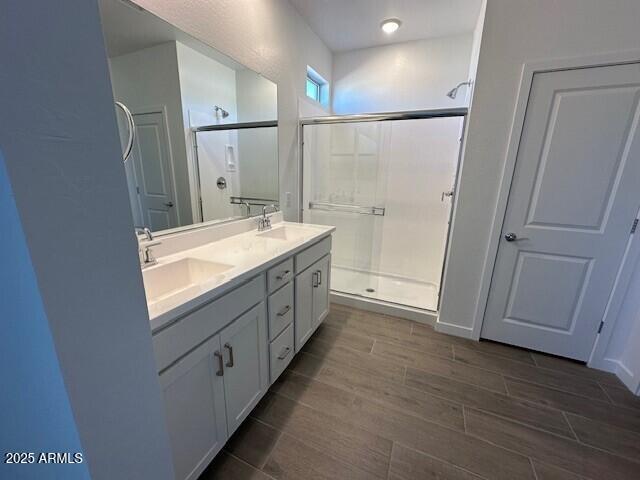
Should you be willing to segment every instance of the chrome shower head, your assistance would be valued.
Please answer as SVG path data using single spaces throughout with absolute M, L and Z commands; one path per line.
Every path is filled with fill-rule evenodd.
M 464 85 L 471 86 L 473 82 L 469 80 L 465 82 L 462 82 L 452 89 L 446 94 L 449 98 L 454 99 L 456 98 L 459 88 Z

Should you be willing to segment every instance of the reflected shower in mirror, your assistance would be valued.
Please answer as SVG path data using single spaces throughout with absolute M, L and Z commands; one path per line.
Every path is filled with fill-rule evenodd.
M 120 0 L 99 0 L 114 99 L 130 110 L 133 119 L 135 135 L 129 159 L 125 162 L 128 190 L 135 225 L 146 226 L 155 232 L 187 227 L 207 222 L 227 220 L 259 214 L 263 205 L 278 204 L 277 88 L 274 83 L 134 4 Z M 116 114 L 123 152 L 130 138 L 130 126 L 122 108 L 116 108 Z

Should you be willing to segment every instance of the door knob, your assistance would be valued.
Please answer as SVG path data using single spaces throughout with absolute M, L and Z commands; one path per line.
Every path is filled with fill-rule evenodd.
M 517 240 L 518 238 L 516 234 L 511 232 L 504 234 L 504 239 L 508 242 L 512 242 Z

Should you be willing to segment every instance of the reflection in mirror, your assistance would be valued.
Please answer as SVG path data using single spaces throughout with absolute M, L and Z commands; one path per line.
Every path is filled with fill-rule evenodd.
M 195 225 L 200 223 L 240 218 L 261 213 L 262 205 L 278 204 L 277 88 L 274 83 L 132 3 L 121 0 L 99 0 L 114 98 L 130 110 L 134 124 L 134 137 L 131 154 L 125 164 L 129 196 L 135 225 L 146 226 L 155 232 Z M 123 152 L 130 138 L 130 127 L 121 107 L 116 112 Z

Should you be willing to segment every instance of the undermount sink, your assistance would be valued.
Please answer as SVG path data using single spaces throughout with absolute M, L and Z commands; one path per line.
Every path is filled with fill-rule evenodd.
M 292 227 L 281 226 L 258 234 L 257 236 L 262 237 L 275 239 L 284 241 L 288 241 L 295 240 L 304 236 L 305 232 L 299 229 Z
M 159 265 L 143 270 L 143 279 L 148 304 L 161 299 L 167 297 L 196 288 L 202 283 L 210 280 L 232 268 L 232 265 L 225 264 L 192 258 L 189 257 L 168 263 Z

